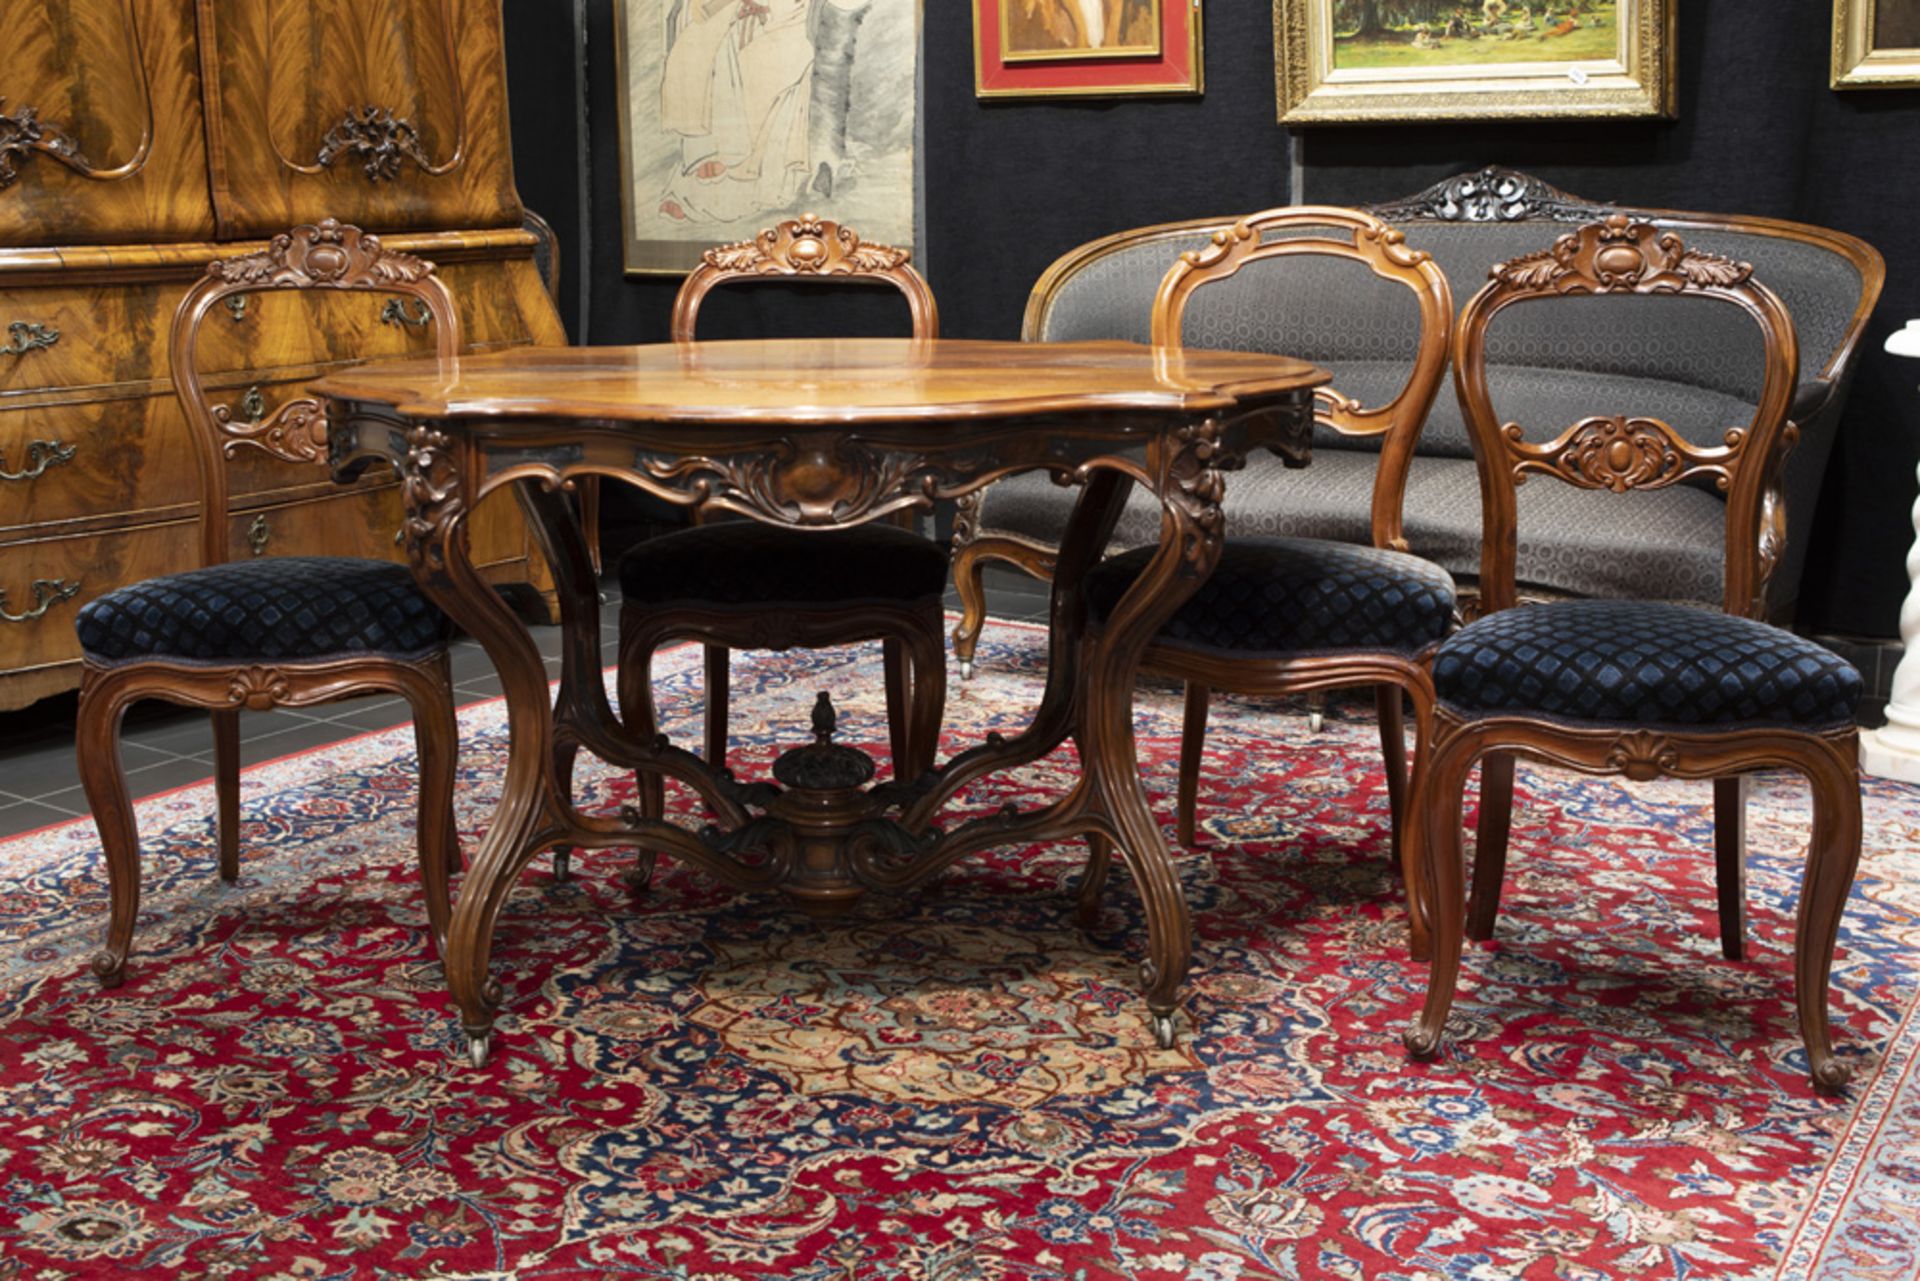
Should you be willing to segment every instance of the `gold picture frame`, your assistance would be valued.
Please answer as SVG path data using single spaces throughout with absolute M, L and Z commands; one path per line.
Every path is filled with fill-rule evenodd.
M 1920 0 L 1834 0 L 1831 76 L 1830 85 L 1835 89 L 1920 87 Z M 1897 10 L 1895 24 L 1882 24 L 1889 10 Z M 1898 42 L 1883 42 L 1883 36 L 1891 37 Z
M 1580 0 L 1534 5 L 1518 0 L 1421 0 L 1396 6 L 1400 26 L 1384 26 L 1380 0 L 1273 0 L 1277 100 L 1280 123 L 1289 125 L 1518 119 L 1672 117 L 1676 104 L 1676 25 L 1679 0 Z M 1418 19 L 1421 8 L 1431 9 L 1431 18 Z

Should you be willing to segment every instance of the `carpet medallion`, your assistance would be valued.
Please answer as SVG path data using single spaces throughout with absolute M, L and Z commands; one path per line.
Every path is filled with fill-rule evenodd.
M 1808 809 L 1804 786 L 1784 775 L 1758 781 L 1750 819 L 1750 960 L 1720 959 L 1713 906 L 1710 788 L 1674 782 L 1632 786 L 1521 766 L 1509 883 L 1496 942 L 1470 950 L 1445 1057 L 1410 1065 L 1397 1039 L 1423 992 L 1423 969 L 1408 961 L 1374 726 L 1356 703 L 1310 735 L 1296 705 L 1218 699 L 1201 793 L 1204 842 L 1177 860 L 1195 920 L 1195 962 L 1177 1048 L 1155 1049 L 1136 990 L 1144 928 L 1131 881 L 1117 869 L 1094 938 L 1071 926 L 1080 844 L 997 850 L 960 864 L 915 896 L 868 901 L 824 924 L 666 861 L 644 897 L 622 889 L 623 850 L 582 855 L 564 884 L 537 860 L 501 915 L 493 971 L 507 993 L 492 1064 L 470 1070 L 427 938 L 413 863 L 414 746 L 404 728 L 248 771 L 241 884 L 215 879 L 208 788 L 143 803 L 147 889 L 125 987 L 101 993 L 84 970 L 105 918 L 105 886 L 90 822 L 0 844 L 0 1279 L 119 1276 L 369 1280 L 388 1277 L 1050 1281 L 1309 1278 L 1589 1281 L 1619 1277 L 1915 1281 L 1920 1263 L 1920 789 L 1867 783 L 1867 849 L 1835 962 L 1835 1037 L 1856 1084 L 1838 1101 L 1810 1093 L 1792 1011 L 1791 938 Z M 804 736 L 814 690 L 833 689 L 846 738 L 885 758 L 878 650 L 735 656 L 735 769 L 753 774 Z M 1023 725 L 1042 678 L 1040 633 L 995 624 L 972 682 L 952 682 L 947 749 Z M 505 761 L 504 711 L 490 703 L 463 711 L 459 820 L 469 844 L 488 817 Z M 1171 807 L 1180 709 L 1177 689 L 1149 685 L 1138 708 L 1148 789 Z M 1068 750 L 964 796 L 975 813 L 1065 790 L 1075 762 Z M 657 662 L 664 727 L 697 740 L 699 651 L 686 648 Z M 586 761 L 579 780 L 587 809 L 612 810 L 632 797 L 631 780 Z

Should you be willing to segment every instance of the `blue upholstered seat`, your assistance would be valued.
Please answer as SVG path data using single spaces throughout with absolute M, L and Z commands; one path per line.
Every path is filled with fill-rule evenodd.
M 418 655 L 445 645 L 450 631 L 447 619 L 419 590 L 407 566 L 383 561 L 328 557 L 277 557 L 225 563 L 135 583 L 98 598 L 80 609 L 75 626 L 88 659 L 104 665 L 147 659 L 205 662 L 310 660 L 348 654 Z
M 1446 635 L 1455 613 L 1455 586 L 1448 572 L 1415 556 L 1358 545 L 1300 538 L 1254 538 L 1228 541 L 1214 572 L 1164 626 L 1155 644 L 1241 656 L 1301 654 L 1322 651 L 1373 650 L 1412 654 Z M 1104 621 L 1156 550 L 1148 546 L 1105 560 L 1086 576 L 1085 589 L 1095 615 Z
M 948 565 L 945 547 L 908 530 L 873 523 L 845 530 L 799 531 L 746 520 L 697 526 L 648 539 L 627 552 L 619 568 L 623 598 L 629 604 L 705 603 L 720 606 L 772 607 L 855 604 L 863 600 L 913 601 L 944 592 Z
M 1477 621 L 1449 637 L 1436 653 L 1432 671 L 1441 703 L 1467 715 L 1530 713 L 1568 721 L 1686 726 L 1777 724 L 1811 728 L 1850 724 L 1864 684 L 1857 669 L 1824 647 L 1771 625 L 1701 608 L 1649 602 L 1584 600 L 1512 607 Z

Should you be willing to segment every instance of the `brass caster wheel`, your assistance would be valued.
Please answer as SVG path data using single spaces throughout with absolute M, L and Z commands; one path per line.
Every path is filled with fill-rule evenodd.
M 570 880 L 571 870 L 571 852 L 563 849 L 554 851 L 552 858 L 552 877 L 555 882 L 564 882 Z
M 1151 1015 L 1151 1025 L 1155 1041 L 1161 1050 L 1172 1050 L 1176 1043 L 1175 1021 L 1172 1012 Z
M 960 678 L 964 681 L 972 678 L 974 667 L 972 659 L 963 659 L 959 661 L 959 672 Z
M 466 1038 L 467 1042 L 467 1054 L 471 1068 L 478 1069 L 485 1068 L 490 1050 L 490 1033 L 476 1034 L 468 1033 Z

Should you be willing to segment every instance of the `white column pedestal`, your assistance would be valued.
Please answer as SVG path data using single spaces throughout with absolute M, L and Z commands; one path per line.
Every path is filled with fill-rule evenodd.
M 1905 561 L 1912 587 L 1900 610 L 1899 628 L 1905 651 L 1892 679 L 1887 726 L 1862 733 L 1861 761 L 1863 772 L 1880 777 L 1920 784 L 1920 500 L 1912 510 L 1917 538 Z M 1890 354 L 1920 358 L 1920 320 L 1914 320 L 1888 338 L 1886 349 Z

